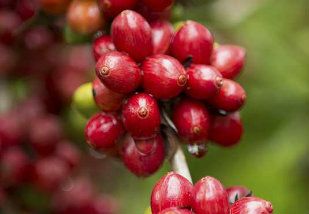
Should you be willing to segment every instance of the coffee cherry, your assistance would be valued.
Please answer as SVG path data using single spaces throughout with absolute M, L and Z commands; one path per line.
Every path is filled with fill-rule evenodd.
M 226 191 L 228 195 L 229 203 L 232 204 L 244 197 L 248 197 L 253 195 L 252 194 L 251 190 L 250 190 L 243 186 L 233 186 L 228 188 L 227 187 Z
M 172 26 L 169 22 L 165 21 L 155 21 L 151 23 L 150 24 L 150 25 L 152 29 L 152 38 L 153 50 L 153 54 L 164 54 L 168 52 L 170 45 L 171 42 L 173 37 L 174 31 Z
M 216 94 L 217 94 L 223 83 L 223 80 L 221 75 L 216 68 L 215 68 L 211 66 L 201 65 L 192 64 L 187 70 L 188 76 L 188 80 L 186 92 L 188 95 L 196 99 L 207 99 L 214 96 Z
M 13 147 L 8 149 L 1 154 L 0 163 L 0 176 L 1 186 L 6 187 L 12 186 L 20 184 L 28 179 L 31 173 L 31 167 L 29 157 L 25 154 L 23 150 L 18 147 Z
M 125 10 L 118 15 L 112 22 L 111 31 L 113 42 L 116 46 L 117 50 L 126 52 L 136 61 L 140 62 L 146 57 L 152 54 L 153 49 L 152 46 L 152 35 L 150 26 L 146 20 L 139 14 L 133 11 L 129 10 Z
M 208 176 L 203 178 L 196 183 L 194 187 L 193 194 L 193 209 L 196 214 L 229 214 L 229 205 L 227 192 L 225 190 L 222 184 L 216 179 L 212 177 Z
M 190 144 L 187 146 L 188 150 L 189 153 L 194 156 L 198 158 L 201 158 L 205 156 L 208 151 L 208 148 L 206 144 L 204 143 L 200 144 Z
M 70 173 L 70 170 L 68 164 L 63 160 L 59 158 L 53 156 L 38 160 L 35 164 L 34 183 L 41 189 L 48 192 L 52 192 L 60 186 L 68 177 Z
M 43 156 L 48 155 L 54 152 L 55 149 L 57 144 L 63 137 L 63 133 L 61 124 L 57 117 L 51 115 L 47 115 L 40 118 L 35 119 L 32 123 L 31 127 L 29 131 L 29 137 L 32 147 L 38 154 Z
M 170 208 L 166 209 L 158 213 L 159 214 L 194 214 L 193 212 L 188 209 L 173 208 Z
M 68 141 L 61 141 L 57 146 L 55 153 L 55 155 L 65 161 L 70 167 L 71 168 L 75 168 L 80 162 L 81 157 L 79 156 L 81 155 L 78 149 L 74 146 L 73 147 L 73 143 Z
M 105 54 L 99 59 L 96 65 L 96 73 L 99 79 L 103 82 L 105 86 L 114 91 L 118 93 L 122 93 L 124 94 L 129 93 L 133 91 L 140 85 L 141 79 L 141 72 L 137 65 L 129 56 L 124 53 L 113 51 Z
M 149 8 L 154 11 L 160 12 L 163 11 L 168 8 L 171 7 L 174 1 L 175 0 L 143 0 L 143 3 Z
M 174 107 L 173 116 L 173 121 L 178 131 L 179 136 L 187 140 L 192 143 L 201 142 L 206 141 L 208 136 L 209 122 L 209 115 L 207 110 L 205 106 L 201 103 L 197 101 L 190 99 L 183 99 Z
M 91 117 L 87 124 L 85 128 L 85 133 L 86 139 L 88 144 L 94 148 L 100 150 L 110 149 L 115 147 L 117 143 L 117 142 L 124 133 L 123 125 L 122 124 L 117 117 L 113 114 L 108 114 L 103 112 L 95 115 Z
M 15 116 L 14 113 L 12 114 L 6 114 L 1 116 L 0 119 L 0 154 L 4 149 L 18 145 L 21 143 L 23 135 L 22 127 L 20 126 L 19 122 Z
M 91 83 L 87 83 L 80 85 L 75 91 L 73 96 L 73 100 L 72 105 L 80 114 L 86 118 L 88 118 L 94 114 L 99 110 L 96 103 L 94 99 L 93 90 L 93 84 Z M 99 80 L 98 80 L 99 82 L 101 81 Z
M 151 209 L 153 214 L 158 214 L 159 212 L 169 208 L 176 207 L 183 208 L 190 207 L 192 203 L 192 199 L 193 186 L 187 179 L 180 175 L 174 172 L 170 172 L 159 180 L 154 187 L 152 191 L 151 198 Z
M 108 112 L 115 111 L 119 110 L 122 104 L 123 98 L 124 100 L 124 95 L 122 94 L 117 93 L 109 89 L 97 78 L 93 81 L 92 85 L 93 89 L 93 96 L 98 107 L 103 111 Z
M 41 26 L 36 26 L 38 27 L 34 27 L 28 30 L 23 37 L 24 45 L 28 50 L 41 51 L 51 46 L 54 41 L 54 39 L 51 31 L 45 27 Z
M 243 133 L 243 126 L 238 112 L 236 112 L 226 116 L 222 116 L 218 115 L 217 116 L 213 116 L 210 124 L 209 135 L 209 139 L 214 142 L 222 146 L 227 147 L 232 146 L 238 143 L 240 140 Z
M 35 16 L 38 11 L 38 6 L 39 8 L 38 2 L 35 0 L 36 1 L 30 0 L 19 0 L 17 3 L 16 7 L 16 11 L 23 21 L 25 21 Z
M 148 7 L 144 4 L 143 5 L 143 1 L 139 1 L 136 7 L 135 6 L 135 10 L 143 16 L 147 21 L 152 22 L 162 20 L 160 21 L 170 20 L 171 18 L 171 9 L 173 8 L 167 8 L 166 10 L 158 12 L 159 11 L 155 11 Z
M 69 6 L 70 0 L 39 0 L 40 6 L 42 9 L 44 11 L 49 14 L 57 15 L 65 12 L 68 6 Z
M 70 4 L 70 6 L 67 12 L 67 21 L 71 29 L 76 32 L 82 34 L 90 34 L 94 33 L 103 27 L 104 23 L 104 21 L 102 17 L 101 16 L 97 3 L 95 0 L 73 0 Z
M 186 72 L 184 68 L 175 58 L 165 55 L 159 55 L 161 54 L 149 57 L 143 62 L 142 66 L 143 74 L 144 74 L 143 79 L 143 86 L 146 92 L 150 93 L 155 97 L 159 99 L 169 99 L 174 97 L 181 93 L 185 86 L 187 82 L 187 76 Z
M 247 213 L 254 214 L 272 214 L 273 212 L 273 208 L 271 203 L 265 200 L 255 197 L 244 197 L 237 201 L 232 205 L 230 210 L 230 214 L 243 214 Z
M 241 47 L 233 45 L 220 45 L 219 47 L 215 48 L 212 54 L 211 59 L 211 65 L 217 68 L 220 72 L 224 78 L 232 79 L 236 77 L 239 74 L 242 69 L 244 65 L 245 58 L 246 52 L 245 54 L 245 49 Z
M 132 9 L 135 6 L 138 1 L 139 0 L 99 0 L 98 3 L 103 12 L 105 16 L 110 17 L 114 17 L 116 16 L 123 11 L 128 9 Z
M 171 45 L 171 51 L 172 55 L 176 57 L 179 61 L 184 62 L 188 57 L 192 57 L 193 63 L 198 64 L 210 64 L 210 58 L 213 47 L 213 38 L 211 34 L 207 28 L 200 24 L 194 21 L 186 21 L 176 34 L 173 41 Z
M 127 131 L 129 131 L 134 138 L 149 138 L 156 135 L 160 127 L 160 112 L 159 107 L 156 100 L 151 96 L 145 93 L 138 93 L 129 98 L 123 106 L 122 111 L 123 123 Z
M 100 57 L 106 53 L 111 51 L 115 51 L 116 49 L 112 41 L 112 40 L 111 36 L 107 35 L 102 35 L 94 40 L 92 48 L 93 48 L 93 54 L 95 58 L 96 61 L 98 61 Z
M 238 110 L 244 105 L 246 98 L 246 93 L 242 86 L 236 82 L 232 80 L 227 79 L 223 79 L 223 84 L 221 88 L 217 94 L 209 100 L 209 103 L 215 107 L 216 108 L 229 112 L 233 112 Z
M 17 29 L 18 29 L 21 24 L 21 20 L 18 16 L 17 14 L 12 11 L 5 10 L 1 10 L 0 13 L 0 41 L 1 43 L 11 45 L 14 41 L 17 35 L 16 34 Z
M 146 154 L 139 149 L 136 145 L 136 141 L 129 135 L 127 135 L 124 140 L 121 152 L 124 165 L 133 173 L 137 176 L 142 177 L 146 177 L 152 174 L 158 170 L 162 164 L 164 160 L 165 156 L 164 145 L 163 139 L 159 134 L 153 139 L 149 139 L 151 143 L 153 143 L 152 147 L 151 152 Z M 141 144 L 145 144 L 149 145 L 148 139 L 138 143 L 141 149 Z

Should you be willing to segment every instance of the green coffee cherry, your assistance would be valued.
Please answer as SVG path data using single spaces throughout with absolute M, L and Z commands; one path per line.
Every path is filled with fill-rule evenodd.
M 79 113 L 88 118 L 92 115 L 96 113 L 98 111 L 98 107 L 96 105 L 95 101 L 93 97 L 92 87 L 92 83 L 90 82 L 82 85 L 78 88 L 76 90 L 73 96 L 73 106 Z

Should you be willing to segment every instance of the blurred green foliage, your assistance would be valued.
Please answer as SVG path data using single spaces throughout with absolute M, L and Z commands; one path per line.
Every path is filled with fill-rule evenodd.
M 309 150 L 309 112 L 308 108 L 309 98 L 309 0 L 290 1 L 286 0 L 266 0 L 256 1 L 252 0 L 218 1 L 199 1 L 186 3 L 183 19 L 192 19 L 203 23 L 213 31 L 218 43 L 236 43 L 247 48 L 247 65 L 239 80 L 247 91 L 248 95 L 247 104 L 242 112 L 246 133 L 240 145 L 230 149 L 226 149 L 210 146 L 208 155 L 200 160 L 187 156 L 193 177 L 195 181 L 206 175 L 210 175 L 219 178 L 226 186 L 243 184 L 251 188 L 256 195 L 271 201 L 277 214 L 309 213 L 309 166 L 308 162 Z M 125 176 L 121 176 L 111 191 L 122 201 L 122 213 L 127 214 L 143 213 L 149 204 L 149 199 L 152 187 L 156 181 L 170 169 L 167 163 L 158 173 L 150 178 L 140 180 L 124 170 Z

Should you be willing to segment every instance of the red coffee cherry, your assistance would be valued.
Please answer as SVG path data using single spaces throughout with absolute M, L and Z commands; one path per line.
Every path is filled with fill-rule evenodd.
M 117 143 L 117 142 L 124 133 L 124 129 L 122 124 L 117 117 L 113 114 L 108 114 L 103 112 L 95 115 L 91 117 L 87 124 L 85 128 L 85 134 L 87 142 L 89 145 L 96 149 L 104 151 L 115 147 Z
M 30 161 L 29 157 L 25 154 L 23 150 L 18 147 L 13 147 L 8 149 L 1 154 L 0 163 L 0 176 L 1 186 L 6 187 L 8 187 L 21 184 L 29 178 L 31 173 L 31 168 Z
M 247 188 L 243 186 L 234 186 L 227 188 L 226 191 L 228 195 L 229 203 L 232 204 L 241 199 L 242 198 L 252 196 L 252 191 Z
M 123 123 L 127 131 L 129 131 L 134 138 L 149 138 L 155 136 L 159 130 L 160 126 L 160 110 L 156 100 L 151 96 L 145 93 L 138 93 L 129 98 L 123 106 L 122 113 Z
M 78 33 L 83 34 L 90 34 L 94 33 L 99 30 L 104 26 L 104 20 L 101 16 L 101 14 L 98 6 L 96 1 L 94 0 L 73 0 L 70 4 L 69 8 L 67 12 L 67 20 L 68 24 L 72 30 Z
M 149 8 L 154 11 L 160 12 L 163 11 L 168 8 L 171 7 L 174 1 L 175 0 L 143 0 L 143 3 Z
M 32 121 L 32 124 L 29 131 L 29 137 L 32 147 L 39 155 L 44 156 L 48 155 L 54 152 L 55 149 L 60 140 L 63 138 L 63 130 L 60 122 L 56 116 L 50 115 L 45 115 Z
M 184 62 L 188 57 L 192 57 L 193 63 L 198 64 L 210 64 L 210 57 L 212 52 L 213 46 L 213 38 L 211 34 L 207 28 L 200 24 L 194 21 L 186 21 L 176 34 L 171 45 L 171 51 L 172 55 L 176 57 L 179 61 Z
M 49 14 L 58 15 L 65 12 L 68 7 L 71 0 L 39 0 L 40 6 L 42 9 L 44 11 Z
M 51 31 L 47 28 L 43 26 L 37 26 L 30 29 L 24 33 L 23 38 L 24 45 L 26 49 L 36 51 L 42 51 L 51 46 L 54 41 L 53 35 Z
M 153 139 L 148 139 L 153 143 L 151 152 L 146 154 L 139 149 L 136 145 L 136 141 L 129 135 L 127 135 L 124 140 L 121 152 L 123 162 L 126 167 L 133 173 L 137 176 L 141 177 L 145 177 L 149 176 L 157 171 L 160 167 L 164 161 L 165 156 L 164 143 L 163 139 L 159 134 Z M 147 140 L 143 140 L 145 141 L 139 142 L 139 146 L 141 147 L 141 144 L 148 144 Z
M 232 146 L 238 143 L 240 140 L 242 136 L 243 132 L 243 127 L 242 122 L 240 118 L 239 112 L 235 112 L 226 116 L 222 116 L 218 115 L 217 116 L 213 116 L 210 124 L 209 135 L 209 139 L 214 142 L 222 146 L 227 147 Z
M 207 110 L 205 106 L 201 103 L 197 101 L 190 99 L 183 99 L 174 107 L 173 116 L 173 121 L 178 131 L 179 136 L 189 141 L 188 143 L 200 143 L 208 139 L 209 121 L 209 115 Z
M 170 45 L 171 42 L 173 37 L 174 31 L 173 27 L 169 22 L 165 21 L 155 21 L 151 23 L 150 24 L 150 25 L 152 29 L 152 38 L 153 50 L 153 54 L 164 54 L 168 52 Z
M 193 186 L 187 179 L 180 175 L 174 172 L 170 172 L 163 177 L 157 182 L 152 191 L 151 198 L 151 209 L 153 214 L 157 214 L 166 209 L 174 207 L 185 208 L 191 206 L 193 198 L 192 199 Z
M 112 40 L 111 36 L 107 35 L 102 35 L 94 40 L 92 47 L 93 51 L 93 55 L 94 55 L 96 61 L 98 61 L 100 57 L 106 53 L 111 51 L 115 51 L 116 49 L 112 41 Z
M 117 50 L 127 52 L 135 61 L 140 62 L 146 57 L 152 54 L 153 49 L 152 46 L 152 35 L 151 28 L 147 21 L 139 14 L 133 11 L 129 10 L 125 10 L 118 15 L 112 22 L 111 30 L 112 38 Z
M 66 141 L 61 141 L 57 146 L 55 153 L 55 155 L 65 161 L 70 167 L 70 168 L 74 168 L 78 166 L 80 162 L 81 156 L 80 152 L 79 152 L 78 148 L 75 147 L 72 142 Z
M 243 214 L 247 213 L 258 214 L 272 214 L 273 212 L 273 208 L 271 203 L 265 200 L 255 197 L 244 197 L 237 201 L 232 205 L 230 210 L 230 214 Z
M 22 143 L 23 131 L 22 127 L 20 126 L 19 122 L 16 117 L 14 112 L 11 113 L 13 114 L 9 113 L 1 116 L 0 119 L 0 153 L 7 148 L 12 147 L 18 145 Z
M 117 93 L 109 89 L 97 78 L 93 81 L 93 96 L 97 105 L 102 111 L 109 112 L 116 111 L 120 109 L 122 104 L 123 98 L 124 100 L 124 95 L 122 94 Z
M 229 112 L 233 112 L 238 110 L 244 105 L 246 98 L 246 93 L 242 86 L 236 82 L 232 80 L 227 79 L 223 79 L 223 84 L 221 88 L 217 94 L 211 99 L 209 101 L 210 104 L 219 109 Z
M 37 0 L 19 0 L 17 3 L 16 7 L 16 11 L 23 21 L 25 21 L 35 16 L 38 11 L 39 7 Z
M 147 21 L 152 22 L 160 20 L 163 21 L 172 19 L 171 18 L 171 13 L 172 8 L 171 7 L 166 9 L 166 10 L 160 12 L 152 10 L 152 8 L 147 7 L 144 3 L 143 5 L 143 1 L 139 1 L 135 8 L 135 10 L 143 16 Z
M 196 214 L 229 214 L 229 205 L 227 192 L 225 190 L 222 184 L 216 179 L 212 177 L 208 176 L 203 178 L 196 183 L 194 187 L 193 194 L 193 209 Z
M 245 61 L 245 57 L 246 53 L 245 49 L 239 46 L 233 45 L 220 45 L 219 47 L 215 48 L 212 54 L 211 59 L 211 65 L 217 68 L 220 72 L 224 78 L 232 79 L 236 77 L 241 71 L 244 65 Z
M 143 86 L 146 92 L 150 93 L 155 97 L 159 99 L 169 99 L 175 97 L 181 93 L 185 86 L 187 82 L 187 76 L 186 72 L 184 68 L 175 58 L 165 55 L 159 55 L 161 54 L 149 57 L 144 61 L 142 65 L 143 74 Z
M 217 69 L 211 66 L 192 64 L 187 70 L 188 76 L 188 80 L 186 92 L 188 95 L 196 99 L 207 99 L 212 97 L 216 94 L 217 94 L 223 83 L 223 80 L 221 75 Z
M 98 2 L 100 7 L 102 10 L 104 15 L 108 17 L 114 17 L 116 16 L 123 11 L 128 9 L 132 9 L 136 4 L 139 1 L 137 0 L 99 0 Z
M 129 93 L 133 91 L 140 85 L 141 79 L 141 72 L 137 65 L 129 56 L 124 53 L 113 51 L 105 54 L 99 59 L 96 65 L 96 73 L 99 79 L 103 82 L 105 86 L 114 91 L 118 93 L 122 93 L 124 94 Z
M 173 208 L 170 208 L 166 209 L 158 213 L 159 214 L 194 214 L 193 212 L 188 209 Z
M 63 160 L 59 158 L 53 156 L 38 160 L 35 164 L 34 183 L 41 189 L 48 192 L 53 192 L 69 177 L 70 173 L 70 169 L 67 163 Z
M 12 11 L 5 10 L 1 10 L 0 13 L 0 43 L 11 45 L 15 40 L 16 36 L 17 30 L 21 24 L 22 23 L 20 18 L 19 18 L 17 14 Z

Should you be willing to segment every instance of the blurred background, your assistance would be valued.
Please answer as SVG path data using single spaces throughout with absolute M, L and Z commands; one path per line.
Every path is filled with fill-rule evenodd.
M 174 21 L 190 19 L 203 23 L 215 35 L 216 41 L 221 44 L 235 44 L 245 47 L 247 51 L 246 67 L 238 79 L 246 90 L 248 97 L 247 102 L 241 113 L 245 128 L 245 134 L 240 144 L 226 149 L 210 144 L 208 154 L 202 159 L 193 158 L 190 154 L 186 155 L 194 182 L 207 175 L 217 177 L 225 186 L 244 185 L 252 189 L 253 193 L 272 202 L 276 213 L 286 214 L 293 213 L 305 214 L 309 212 L 309 109 L 309 0 L 296 0 L 292 2 L 287 0 L 183 0 L 175 13 Z M 60 120 L 65 133 L 63 138 L 72 142 L 84 154 L 79 156 L 79 169 L 72 173 L 85 180 L 77 179 L 82 187 L 87 182 L 94 186 L 96 198 L 104 198 L 104 207 L 114 203 L 111 208 L 122 214 L 141 214 L 147 209 L 152 188 L 156 181 L 170 169 L 168 162 L 154 175 L 145 179 L 137 178 L 126 170 L 121 163 L 89 150 L 84 141 L 83 130 L 86 121 L 70 104 L 70 97 L 78 85 L 92 79 L 93 67 L 89 45 L 78 44 L 89 39 L 74 35 L 67 27 L 62 35 L 66 39 L 67 45 L 59 45 L 56 41 L 60 38 L 46 38 L 49 46 L 52 40 L 56 44 L 43 53 L 39 42 L 38 48 L 32 45 L 36 38 L 32 38 L 30 33 L 27 38 L 13 48 L 27 50 L 26 54 L 12 57 L 15 53 L 11 52 L 9 43 L 0 47 L 1 78 L 0 83 L 0 110 L 4 113 L 16 108 L 10 115 L 1 118 L 0 131 L 7 118 L 21 117 L 18 113 L 21 109 L 15 107 L 17 103 L 23 103 L 26 99 L 35 100 L 41 96 L 47 111 L 61 116 Z M 18 200 L 25 213 L 30 213 L 28 208 L 34 206 L 37 213 L 47 213 L 46 204 L 50 196 L 38 190 L 34 190 L 24 185 L 20 190 L 12 189 L 12 196 L 5 203 L 13 205 L 13 200 Z M 49 63 L 54 71 L 51 75 L 40 75 L 41 70 L 45 68 L 43 63 Z M 2 213 L 18 213 L 11 205 Z M 28 79 L 28 73 L 36 76 L 36 80 Z M 26 117 L 22 126 L 27 126 L 30 119 Z M 28 126 L 36 124 L 38 129 L 42 127 L 40 122 L 32 123 Z M 4 20 L 3 10 L 0 14 L 0 24 Z M 42 26 L 45 21 L 43 17 L 39 22 Z M 32 109 L 39 105 L 31 103 Z M 67 68 L 67 73 L 58 70 Z M 0 208 L 2 195 L 0 188 Z M 77 76 L 75 70 L 80 70 Z M 39 114 L 40 109 L 33 114 Z M 56 86 L 49 86 L 57 82 Z M 41 86 L 44 81 L 48 83 Z

